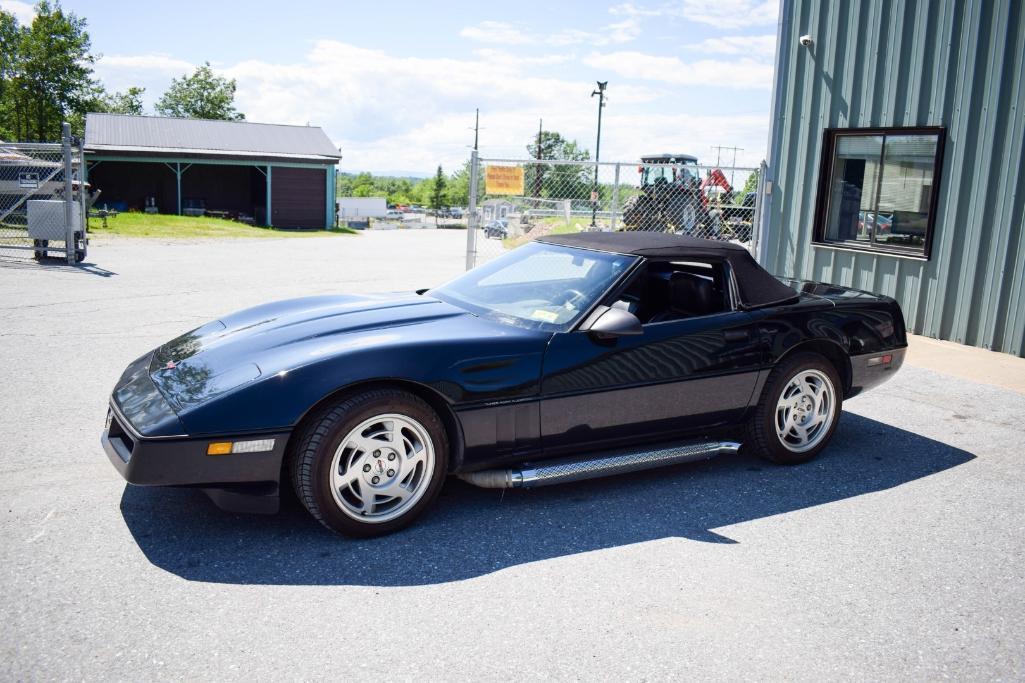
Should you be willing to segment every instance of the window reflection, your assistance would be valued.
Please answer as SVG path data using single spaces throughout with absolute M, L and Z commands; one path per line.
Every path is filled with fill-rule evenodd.
M 847 243 L 860 248 L 879 248 L 924 254 L 928 235 L 939 139 L 939 133 L 884 133 L 858 134 L 845 132 L 833 133 L 829 184 L 824 228 L 821 235 L 822 241 Z

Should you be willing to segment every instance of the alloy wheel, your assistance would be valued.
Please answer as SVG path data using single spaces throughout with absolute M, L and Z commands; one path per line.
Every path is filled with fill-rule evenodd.
M 816 447 L 828 434 L 834 418 L 835 392 L 832 382 L 823 372 L 813 369 L 805 369 L 800 371 L 787 382 L 778 399 L 775 414 L 775 423 L 776 433 L 782 445 L 793 453 L 803 453 Z
M 434 470 L 436 458 L 433 443 L 426 428 L 413 418 L 398 414 L 383 414 L 366 419 L 349 432 L 340 442 L 331 462 L 331 491 L 338 508 L 351 518 L 367 523 L 382 523 L 396 518 L 415 505 L 426 492 Z

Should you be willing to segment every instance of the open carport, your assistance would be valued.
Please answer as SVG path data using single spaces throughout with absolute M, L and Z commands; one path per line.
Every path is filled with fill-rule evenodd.
M 316 127 L 102 114 L 87 115 L 85 147 L 89 183 L 103 191 L 98 205 L 123 210 L 148 210 L 169 214 L 191 214 L 210 213 L 250 218 L 255 224 L 286 228 L 327 228 L 334 223 L 335 165 L 341 156 L 323 131 Z

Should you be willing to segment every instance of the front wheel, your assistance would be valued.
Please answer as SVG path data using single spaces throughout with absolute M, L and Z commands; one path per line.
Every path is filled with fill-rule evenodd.
M 309 422 L 291 454 L 292 480 L 299 499 L 311 514 L 326 527 L 339 533 L 360 537 L 381 535 L 407 526 L 428 508 L 440 491 L 448 467 L 448 444 L 444 428 L 436 413 L 421 399 L 404 391 L 381 389 L 355 395 L 323 410 Z
M 749 436 L 752 447 L 762 456 L 780 464 L 796 464 L 811 460 L 826 447 L 837 425 L 842 407 L 842 388 L 836 369 L 829 360 L 815 353 L 800 353 L 785 361 L 770 373 L 750 425 Z

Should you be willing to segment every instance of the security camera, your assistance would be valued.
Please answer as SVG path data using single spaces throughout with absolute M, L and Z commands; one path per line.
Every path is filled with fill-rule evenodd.
M 805 47 L 809 47 L 813 45 L 813 38 L 809 35 L 802 35 L 799 39 L 800 44 Z

